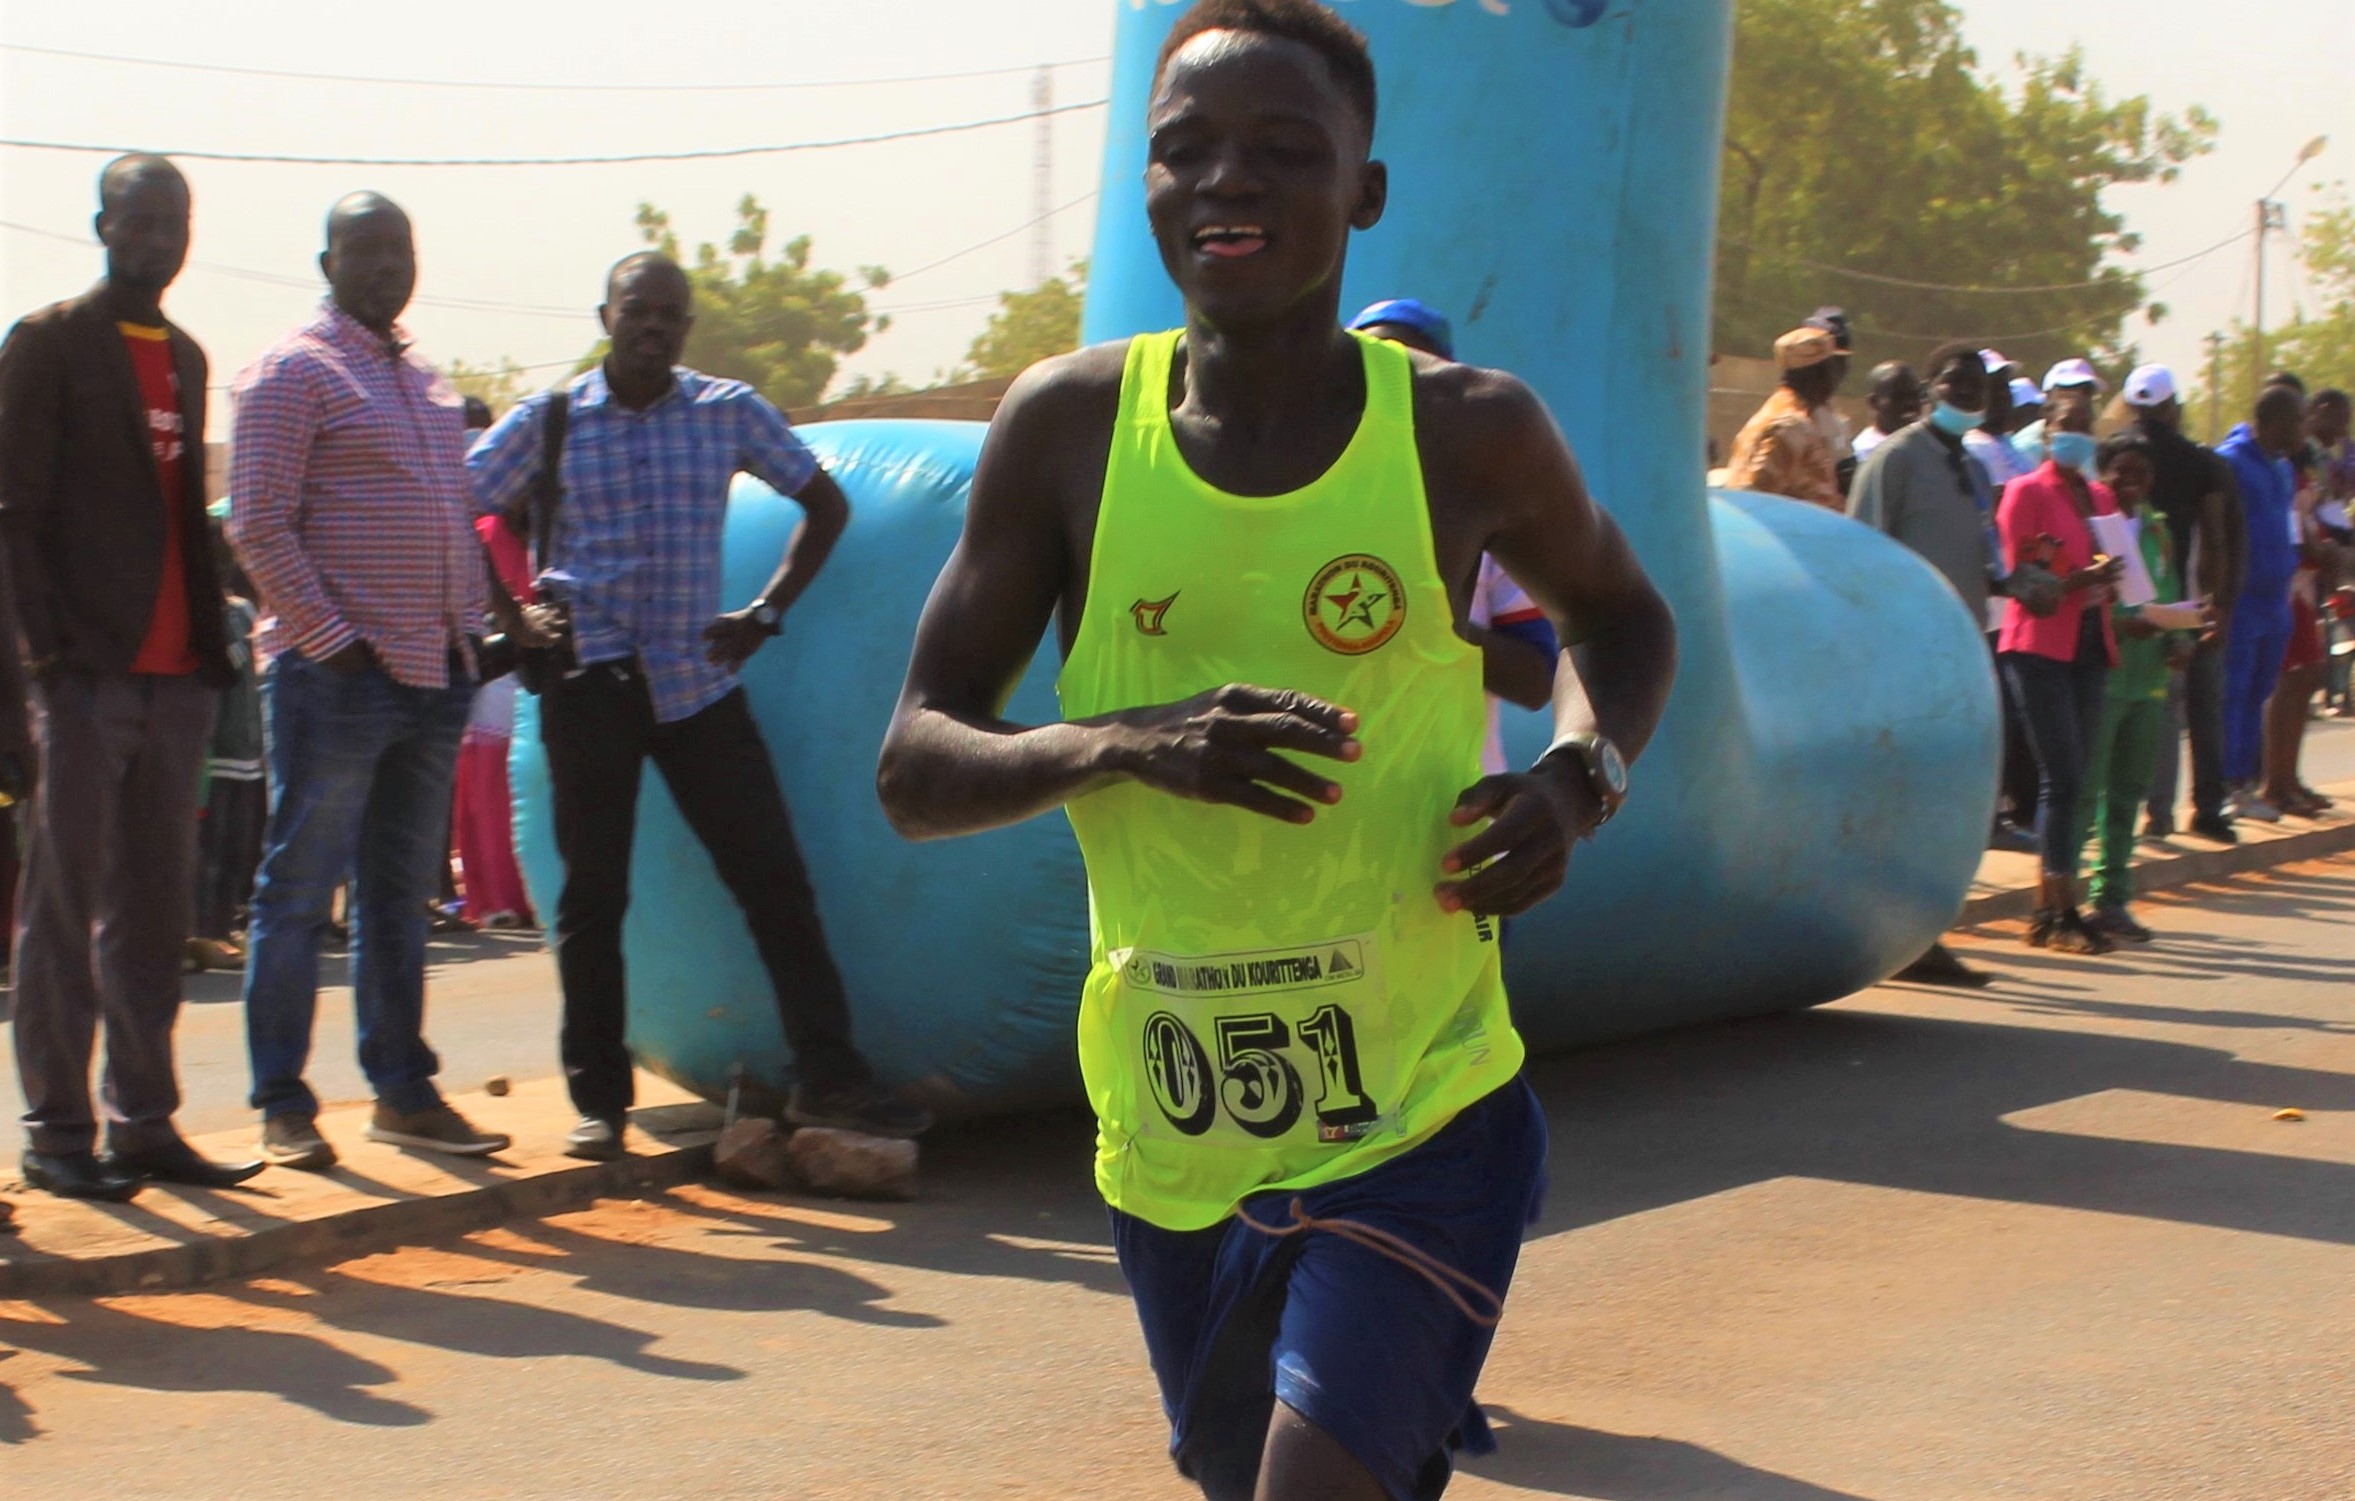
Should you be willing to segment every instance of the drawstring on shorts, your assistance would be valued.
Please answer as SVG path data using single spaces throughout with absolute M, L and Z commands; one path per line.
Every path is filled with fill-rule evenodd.
M 1488 1286 L 1391 1232 L 1353 1220 L 1311 1216 L 1305 1212 L 1303 1200 L 1295 1196 L 1290 1205 L 1291 1222 L 1277 1225 L 1264 1224 L 1239 1208 L 1238 1216 L 1244 1224 L 1261 1234 L 1279 1239 L 1312 1231 L 1334 1234 L 1399 1264 L 1427 1280 L 1470 1321 L 1483 1328 L 1494 1328 L 1501 1320 L 1504 1299 Z

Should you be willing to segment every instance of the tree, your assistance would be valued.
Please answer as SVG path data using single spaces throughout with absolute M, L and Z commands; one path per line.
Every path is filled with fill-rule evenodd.
M 2235 423 L 2246 420 L 2253 407 L 2257 383 L 2275 369 L 2298 372 L 2312 391 L 2332 386 L 2355 391 L 2355 208 L 2342 185 L 2328 206 L 2306 218 L 2295 253 L 2315 304 L 2311 310 L 2302 304 L 2290 324 L 2266 332 L 2261 370 L 2253 329 L 2238 320 L 2225 335 L 2210 367 L 2196 373 L 2201 388 L 2186 401 L 2187 429 L 2216 442 Z
M 1051 278 L 1031 290 L 1002 292 L 987 326 L 968 348 L 963 378 L 971 380 L 1013 376 L 1037 361 L 1078 348 L 1088 263 L 1075 260 L 1063 276 Z
M 1959 11 L 1945 0 L 1740 0 L 1721 189 L 1714 346 L 1722 353 L 1764 356 L 1775 337 L 1822 303 L 1849 309 L 1862 360 L 1920 356 L 1945 337 L 1979 337 L 2031 366 L 2085 351 L 2115 357 L 2123 320 L 2142 304 L 2142 278 L 2109 258 L 2135 250 L 2139 239 L 2100 201 L 2113 184 L 2173 180 L 2181 163 L 2212 149 L 2215 122 L 2195 105 L 2178 117 L 2159 113 L 2145 95 L 2112 101 L 2073 50 L 2057 59 L 2016 59 L 2023 74 L 2014 93 L 1978 72 L 1976 55 L 1962 43 Z M 1836 267 L 1947 287 L 2069 286 L 2071 290 L 1994 295 L 1954 292 L 1841 274 Z
M 776 259 L 766 259 L 770 215 L 752 194 L 744 195 L 737 207 L 738 222 L 724 252 L 714 244 L 702 243 L 687 270 L 694 287 L 696 323 L 683 356 L 685 363 L 708 374 L 747 381 L 783 409 L 815 404 L 835 373 L 840 357 L 862 349 L 869 335 L 887 330 L 889 318 L 868 313 L 863 294 L 888 285 L 889 272 L 875 265 L 858 269 L 856 287 L 843 272 L 810 268 L 812 239 L 804 234 L 783 244 Z M 636 222 L 646 242 L 678 260 L 679 243 L 667 212 L 642 202 Z
M 510 357 L 502 356 L 494 365 L 475 366 L 462 359 L 453 360 L 443 369 L 444 376 L 461 395 L 479 397 L 488 405 L 495 420 L 526 394 L 525 371 Z

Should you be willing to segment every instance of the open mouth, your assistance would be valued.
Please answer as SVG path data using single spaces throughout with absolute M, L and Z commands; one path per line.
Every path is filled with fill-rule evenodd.
M 1220 258 L 1240 258 L 1255 254 L 1265 248 L 1268 242 L 1265 231 L 1257 225 L 1210 225 L 1194 232 L 1193 243 L 1200 253 Z

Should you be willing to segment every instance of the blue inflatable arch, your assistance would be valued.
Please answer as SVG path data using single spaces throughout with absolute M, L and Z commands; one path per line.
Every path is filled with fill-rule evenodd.
M 1575 445 L 1594 491 L 1624 527 L 1679 614 L 1684 661 L 1670 711 L 1626 815 L 1577 856 L 1566 889 L 1517 928 L 1507 974 L 1524 1031 L 1538 1048 L 1824 1002 L 1883 977 L 1928 944 L 1956 914 L 1975 868 L 1994 798 L 1998 719 L 1983 641 L 1942 580 L 1911 554 L 1844 518 L 1775 497 L 1707 493 L 1702 476 L 1711 251 L 1732 0 L 1348 0 L 1343 12 L 1372 39 L 1383 98 L 1377 148 L 1393 174 L 1389 215 L 1352 248 L 1344 306 L 1412 294 L 1453 314 L 1464 359 L 1516 371 L 1548 401 Z M 1085 879 L 1066 823 L 1052 817 L 976 839 L 914 847 L 890 833 L 872 795 L 872 771 L 924 597 L 956 537 L 982 428 L 971 423 L 851 422 L 804 430 L 852 498 L 857 516 L 828 569 L 746 679 L 795 813 L 865 1046 L 888 1076 L 953 1109 L 1000 1109 L 1078 1097 L 1072 1026 L 1087 953 Z M 634 1046 L 647 1066 L 712 1095 L 738 1063 L 774 1084 L 791 1063 L 741 918 L 652 777 L 643 800 L 628 947 Z M 1141 128 L 1153 57 L 1178 0 L 1111 0 L 1117 29 L 1110 133 L 1085 330 L 1093 341 L 1174 325 L 1181 311 L 1144 229 Z M 792 507 L 755 482 L 739 480 L 728 531 L 730 597 L 756 593 L 793 523 Z M 527 699 L 516 750 L 519 843 L 536 904 L 552 913 L 558 873 L 546 817 L 546 779 Z M 1050 643 L 1014 698 L 1017 719 L 1055 717 Z M 1547 741 L 1541 716 L 1511 712 L 1509 747 L 1530 759 Z

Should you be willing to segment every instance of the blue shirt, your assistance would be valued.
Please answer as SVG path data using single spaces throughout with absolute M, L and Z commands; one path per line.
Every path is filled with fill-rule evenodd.
M 644 668 L 657 721 L 681 720 L 716 702 L 735 687 L 735 677 L 706 660 L 702 632 L 722 610 L 722 534 L 731 479 L 747 471 L 787 496 L 797 493 L 817 471 L 818 463 L 779 410 L 746 384 L 676 368 L 674 387 L 650 408 L 636 412 L 614 400 L 600 367 L 571 381 L 569 426 L 560 467 L 564 491 L 550 557 L 542 562 L 541 586 L 570 606 L 579 658 L 584 664 L 636 658 Z M 466 460 L 478 503 L 485 512 L 504 511 L 526 497 L 542 466 L 547 392 L 519 402 L 474 445 Z

